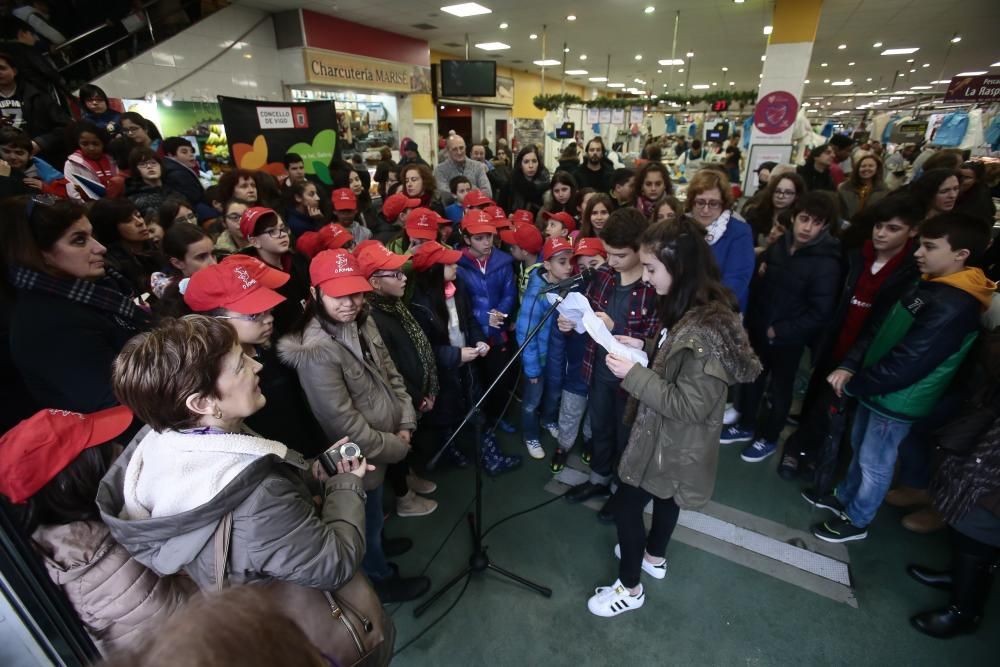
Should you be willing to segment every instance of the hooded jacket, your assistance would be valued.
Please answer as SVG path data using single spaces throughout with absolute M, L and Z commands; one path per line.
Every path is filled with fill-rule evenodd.
M 356 322 L 335 324 L 323 322 L 313 316 L 301 333 L 289 333 L 278 342 L 278 354 L 281 361 L 295 369 L 311 409 L 331 443 L 347 436 L 360 447 L 368 462 L 376 465 L 376 470 L 367 474 L 364 479 L 365 490 L 377 488 L 383 482 L 386 464 L 400 461 L 409 453 L 409 446 L 396 434 L 401 430 L 416 430 L 416 416 L 410 396 L 406 392 L 404 380 L 396 368 L 373 320 L 369 316 L 361 323 Z
M 215 590 L 216 582 L 214 536 L 221 520 L 231 512 L 233 520 L 228 561 L 225 569 L 229 582 L 235 585 L 268 580 L 281 580 L 312 589 L 332 591 L 352 578 L 365 552 L 364 521 L 364 495 L 360 479 L 352 474 L 340 474 L 323 482 L 321 510 L 317 508 L 302 475 L 309 467 L 301 455 L 279 443 L 247 433 L 201 434 L 143 429 L 112 466 L 99 485 L 97 499 L 102 518 L 116 540 L 137 560 L 162 576 L 184 571 L 202 589 Z
M 873 411 L 900 421 L 911 421 L 929 414 L 954 377 L 979 332 L 980 314 L 989 308 L 997 286 L 977 268 L 968 268 L 947 276 L 930 279 L 926 277 L 905 293 L 881 320 L 866 328 L 839 367 L 855 374 L 845 387 L 845 391 Z
M 107 526 L 98 521 L 78 521 L 62 525 L 39 526 L 32 535 L 33 546 L 40 553 L 49 576 L 64 592 L 88 633 L 104 653 L 125 648 L 134 648 L 185 603 L 198 590 L 193 582 L 184 576 L 159 577 L 130 556 L 126 549 L 114 541 Z
M 840 282 L 841 264 L 839 242 L 825 229 L 812 241 L 792 252 L 793 230 L 789 229 L 783 238 L 771 245 L 764 253 L 761 267 L 751 285 L 749 303 L 746 315 L 748 328 L 755 345 L 768 341 L 772 345 L 810 345 L 814 343 L 833 314 Z M 766 330 L 772 326 L 776 335 L 769 341 Z
M 751 348 L 738 314 L 725 304 L 714 302 L 690 310 L 676 323 L 658 350 L 654 339 L 647 342 L 647 353 L 654 357 L 650 369 L 636 364 L 623 379 L 621 386 L 630 396 L 628 412 L 638 411 L 618 468 L 619 477 L 623 483 L 640 488 L 659 498 L 673 498 L 681 508 L 697 508 L 708 502 L 714 489 L 723 416 L 729 385 L 754 381 L 762 367 Z
M 489 340 L 493 340 L 502 333 L 502 329 L 489 327 L 489 311 L 495 309 L 512 316 L 517 305 L 517 287 L 515 283 L 512 257 L 504 251 L 494 248 L 487 261 L 485 271 L 480 269 L 478 262 L 464 253 L 458 263 L 458 273 L 460 281 L 465 287 L 470 298 L 474 316 Z

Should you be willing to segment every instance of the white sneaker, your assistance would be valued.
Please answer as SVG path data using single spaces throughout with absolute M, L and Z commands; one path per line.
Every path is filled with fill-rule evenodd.
M 557 439 L 559 438 L 559 427 L 557 423 L 553 422 L 554 423 L 545 424 L 544 427 L 550 434 L 552 438 Z
M 534 459 L 544 459 L 546 455 L 542 446 L 539 440 L 526 440 L 525 442 L 529 455 Z
M 437 490 L 437 486 L 434 482 L 419 477 L 411 470 L 409 474 L 406 477 L 407 486 L 417 493 L 425 495 L 432 493 Z
M 734 405 L 727 403 L 723 419 L 723 423 L 726 427 L 737 423 L 741 417 L 741 413 L 735 409 Z
M 414 517 L 425 516 L 432 513 L 437 509 L 438 505 L 436 501 L 426 498 L 416 494 L 411 488 L 406 495 L 398 498 L 396 503 L 397 515 L 400 517 Z
M 618 579 L 611 587 L 602 587 L 595 589 L 595 594 L 588 601 L 588 609 L 592 614 L 603 617 L 613 617 L 626 612 L 638 609 L 644 605 L 645 595 L 641 585 L 638 595 L 632 596 Z
M 642 562 L 642 570 L 651 576 L 657 579 L 665 579 L 667 572 L 667 563 L 665 557 L 663 562 L 657 565 L 650 563 L 643 555 Z M 617 559 L 621 560 L 620 545 L 616 544 L 614 549 L 614 553 Z

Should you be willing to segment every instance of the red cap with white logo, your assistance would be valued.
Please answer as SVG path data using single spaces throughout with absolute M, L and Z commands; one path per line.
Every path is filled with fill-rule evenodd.
M 411 210 L 406 219 L 405 226 L 405 232 L 410 239 L 436 240 L 438 232 L 438 226 L 442 218 L 437 213 L 430 209 L 421 207 Z
M 543 245 L 543 260 L 548 261 L 555 255 L 562 252 L 573 252 L 573 245 L 563 238 L 548 238 Z
M 310 263 L 310 277 L 312 285 L 321 289 L 324 294 L 335 297 L 341 297 L 359 293 L 372 291 L 372 287 L 362 273 L 357 260 L 350 252 L 344 249 L 322 250 Z
M 351 188 L 340 188 L 333 191 L 331 195 L 331 201 L 335 210 L 348 210 L 357 208 L 357 199 Z
M 285 301 L 285 297 L 279 294 L 255 277 L 253 265 L 238 261 L 231 261 L 205 267 L 192 275 L 183 296 L 185 302 L 194 312 L 206 312 L 219 308 L 223 308 L 243 314 L 251 315 L 264 312 Z

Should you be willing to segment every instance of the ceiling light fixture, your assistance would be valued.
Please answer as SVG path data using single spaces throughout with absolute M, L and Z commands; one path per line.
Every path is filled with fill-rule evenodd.
M 503 50 L 511 48 L 510 45 L 500 42 L 486 42 L 475 44 L 475 47 L 485 51 L 494 51 Z
M 646 14 L 651 14 L 655 12 L 655 7 L 653 6 L 647 6 L 644 10 L 645 15 Z
M 848 63 L 848 66 L 852 66 L 851 67 L 855 66 L 856 63 L 853 61 L 852 61 Z
M 566 18 L 567 21 L 575 21 L 577 17 L 576 16 L 571 14 L 572 15 L 568 15 Z
M 967 71 L 965 72 L 960 72 L 954 76 L 977 76 L 986 75 L 988 71 Z
M 641 61 L 642 59 L 642 54 L 636 54 L 634 58 L 637 61 Z
M 989 66 L 992 67 L 1000 67 L 1000 61 L 993 63 Z
M 529 35 L 529 39 L 532 40 L 536 40 L 538 37 L 538 35 L 534 33 L 532 33 Z
M 766 61 L 766 54 L 762 54 L 760 59 L 762 63 Z
M 704 89 L 708 89 L 711 87 L 707 84 L 696 84 L 692 86 L 692 89 L 696 89 L 699 90 Z
M 545 59 L 543 60 L 536 60 L 532 62 L 536 65 L 543 67 L 556 66 L 561 64 L 561 61 L 553 59 Z
M 773 26 L 769 25 L 765 25 L 763 29 L 763 34 L 766 35 L 771 35 L 773 31 Z
M 603 77 L 600 76 L 596 77 L 589 77 L 588 81 L 593 82 L 605 82 L 607 81 L 607 77 Z
M 827 84 L 830 83 L 830 79 L 825 79 L 824 78 L 823 83 Z
M 664 73 L 663 72 L 663 70 L 661 69 L 657 69 L 657 73 L 660 74 Z
M 919 50 L 919 47 L 907 47 L 903 48 L 899 48 L 887 49 L 881 52 L 881 56 L 900 55 L 908 55 L 914 53 Z
M 912 68 L 908 71 L 911 73 L 915 73 L 917 70 Z
M 805 84 L 809 84 L 810 82 L 809 78 L 808 80 L 807 78 L 804 82 Z
M 725 66 L 724 66 L 720 69 L 724 72 L 728 72 L 729 68 Z
M 907 63 L 912 63 L 916 60 L 912 58 L 906 60 Z
M 735 86 L 735 82 L 734 81 L 730 81 L 729 84 L 731 86 Z
M 659 65 L 664 66 L 671 66 L 682 65 L 686 62 L 682 59 L 664 59 L 657 61 Z
M 932 89 L 932 86 L 928 85 L 922 86 L 917 85 L 919 86 L 913 86 L 912 85 L 911 90 L 927 90 Z
M 845 50 L 847 47 L 847 45 L 845 44 L 841 44 L 837 46 L 838 50 Z
M 570 48 L 568 47 L 564 47 L 563 51 L 565 52 L 563 53 L 568 53 L 570 52 Z
M 689 58 L 693 58 L 695 54 L 693 51 L 690 51 L 686 53 L 686 57 Z
M 678 73 L 684 73 L 685 71 L 685 69 L 683 68 L 677 69 Z
M 582 62 L 583 61 L 587 60 L 587 55 L 585 54 L 580 54 L 579 58 Z
M 930 67 L 930 63 L 924 63 L 923 65 L 922 63 L 922 68 L 926 68 Z
M 957 43 L 961 41 L 962 37 L 956 33 L 951 39 L 951 43 Z
M 833 86 L 846 86 L 853 85 L 853 81 L 849 80 L 851 79 L 848 79 L 840 81 L 835 81 L 830 84 Z
M 565 74 L 572 76 L 580 76 L 588 74 L 588 70 L 578 69 L 571 70 L 565 70 Z
M 881 42 L 876 42 L 873 44 L 873 48 L 881 48 L 883 45 L 883 43 Z
M 509 25 L 508 23 L 504 22 L 499 24 L 499 28 L 503 30 L 504 29 L 508 29 Z
M 950 80 L 937 80 L 929 82 L 932 84 L 950 84 Z
M 492 10 L 477 3 L 473 2 L 468 2 L 459 4 L 441 7 L 441 11 L 448 13 L 461 18 L 479 15 L 492 13 Z
M 607 87 L 612 88 L 625 88 L 625 84 L 623 83 L 609 83 L 608 82 Z
M 866 82 L 870 82 L 874 79 L 871 77 L 867 77 L 866 80 Z
M 826 68 L 825 67 L 829 66 L 828 65 L 828 63 L 824 62 L 819 66 Z

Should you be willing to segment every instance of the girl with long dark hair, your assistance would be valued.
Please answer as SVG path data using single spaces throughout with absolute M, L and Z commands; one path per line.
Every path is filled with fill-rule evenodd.
M 665 551 L 681 509 L 699 508 L 709 501 L 714 487 L 723 414 L 729 385 L 754 380 L 761 366 L 751 349 L 731 292 L 725 287 L 702 228 L 691 220 L 654 223 L 643 235 L 640 251 L 644 280 L 654 287 L 659 297 L 658 314 L 662 329 L 658 337 L 646 341 L 617 335 L 618 340 L 629 347 L 646 350 L 652 359 L 648 367 L 613 353 L 607 354 L 606 365 L 622 381 L 621 388 L 630 395 L 626 418 L 634 416 L 630 436 L 618 466 L 619 488 L 611 502 L 619 539 L 614 554 L 620 559 L 618 579 L 610 586 L 598 588 L 587 604 L 594 615 L 609 617 L 640 608 L 646 601 L 639 574 L 644 571 L 656 580 L 666 577 Z M 653 500 L 652 527 L 647 535 L 643 521 L 643 510 Z

